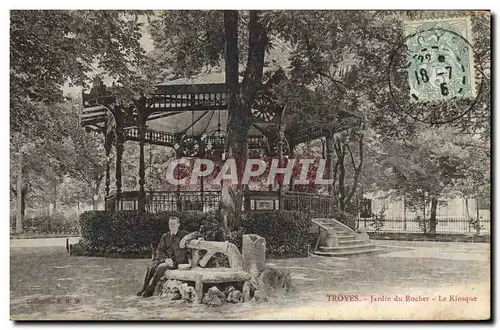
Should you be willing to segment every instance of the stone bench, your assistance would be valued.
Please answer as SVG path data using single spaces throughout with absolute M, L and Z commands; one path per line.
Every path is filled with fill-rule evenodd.
M 204 290 L 204 284 L 219 284 L 235 282 L 246 282 L 251 280 L 253 275 L 258 274 L 265 266 L 265 239 L 257 235 L 250 234 L 243 236 L 243 246 L 241 254 L 236 246 L 229 242 L 222 242 L 206 241 L 202 239 L 195 239 L 191 240 L 186 243 L 186 249 L 191 250 L 192 258 L 190 265 L 179 265 L 179 269 L 171 270 L 167 270 L 162 277 L 167 280 L 176 280 L 188 282 L 194 282 L 196 294 L 196 303 L 201 303 L 203 298 Z M 206 268 L 209 261 L 216 253 L 220 253 L 228 257 L 230 267 Z M 206 253 L 200 260 L 200 251 L 206 251 Z

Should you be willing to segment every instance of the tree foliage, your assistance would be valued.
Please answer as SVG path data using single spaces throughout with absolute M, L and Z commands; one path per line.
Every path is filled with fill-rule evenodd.
M 62 97 L 63 84 L 87 86 L 96 70 L 112 82 L 111 91 L 121 99 L 134 98 L 141 92 L 147 93 L 159 78 L 173 79 L 182 76 L 193 76 L 210 67 L 225 66 L 229 108 L 229 152 L 241 162 L 247 158 L 246 140 L 250 124 L 251 109 L 260 89 L 271 89 L 277 106 L 285 108 L 289 117 L 303 124 L 339 121 L 339 113 L 351 113 L 362 118 L 364 124 L 334 137 L 329 146 L 334 154 L 334 184 L 330 190 L 341 210 L 352 208 L 359 193 L 376 189 L 392 189 L 420 204 L 418 191 L 437 199 L 442 194 L 461 192 L 463 196 L 476 197 L 489 194 L 490 71 L 491 51 L 489 16 L 479 12 L 368 11 L 164 11 L 150 13 L 123 11 L 33 11 L 11 11 L 10 81 L 11 113 L 11 164 L 16 164 L 17 155 L 24 145 L 24 193 L 42 200 L 47 197 L 41 191 L 52 189 L 67 191 L 67 195 L 90 198 L 101 190 L 106 161 L 101 136 L 86 133 L 78 128 L 78 106 Z M 389 91 L 387 72 L 391 53 L 404 39 L 403 19 L 423 19 L 451 15 L 471 15 L 476 68 L 484 83 L 482 91 L 472 109 L 456 121 L 440 125 L 421 123 L 408 116 L 406 103 L 396 107 Z M 169 159 L 163 147 L 153 147 L 146 157 L 146 181 L 151 189 L 170 189 L 162 177 Z M 136 144 L 126 145 L 124 160 L 124 189 L 137 189 L 138 164 Z M 141 48 L 142 26 L 147 23 L 156 48 L 148 55 Z M 81 183 L 73 185 L 78 192 L 70 193 L 65 184 L 72 179 Z M 275 52 L 285 53 L 285 60 L 272 61 Z M 11 183 L 16 181 L 15 169 L 11 174 Z M 147 14 L 149 20 L 144 20 L 140 14 Z M 13 196 L 18 193 L 11 184 Z
M 68 191 L 64 185 L 69 176 L 86 183 L 85 194 L 92 196 L 97 193 L 103 177 L 104 163 L 102 140 L 86 133 L 79 125 L 80 100 L 76 98 L 74 103 L 63 96 L 64 85 L 87 87 L 96 73 L 100 73 L 113 83 L 115 92 L 125 94 L 131 90 L 138 92 L 147 88 L 146 80 L 153 75 L 151 70 L 156 62 L 148 62 L 140 41 L 142 34 L 141 29 L 144 21 L 141 17 L 142 12 L 120 11 L 63 10 L 59 11 L 39 10 L 12 10 L 10 19 L 10 90 L 11 154 L 11 183 L 15 182 L 19 173 L 17 166 L 19 153 L 23 151 L 23 210 L 26 204 L 24 199 L 31 196 L 30 201 L 45 204 L 51 202 L 55 208 L 59 195 L 58 188 Z M 75 184 L 72 188 L 81 189 L 81 185 Z M 14 197 L 18 191 L 11 186 Z M 81 197 L 81 192 L 75 192 L 75 196 Z
M 90 81 L 89 77 L 96 70 L 103 71 L 113 80 L 135 75 L 135 70 L 145 59 L 145 52 L 139 41 L 141 37 L 141 24 L 138 20 L 138 12 L 85 10 L 87 11 L 14 10 L 11 12 L 10 37 L 10 78 L 11 130 L 38 135 L 37 123 L 50 119 L 46 111 L 40 111 L 38 104 L 31 101 L 50 103 L 61 101 L 63 97 L 62 88 L 65 83 L 76 86 L 86 86 Z
M 456 196 L 464 198 L 478 197 L 482 198 L 489 197 L 490 178 L 489 159 L 487 155 L 488 146 L 481 144 L 481 138 L 477 136 L 473 138 L 457 134 L 457 130 L 449 127 L 431 128 L 421 127 L 415 139 L 404 141 L 396 141 L 386 144 L 384 153 L 379 156 L 379 161 L 392 169 L 393 180 L 379 184 L 387 190 L 391 189 L 400 197 L 404 197 L 406 203 L 412 208 L 423 212 L 430 217 L 430 228 L 435 234 L 436 222 L 436 211 L 439 199 L 446 196 Z M 476 145 L 470 141 L 476 141 Z

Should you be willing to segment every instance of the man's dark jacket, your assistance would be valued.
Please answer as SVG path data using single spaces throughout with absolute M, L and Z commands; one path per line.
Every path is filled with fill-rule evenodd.
M 170 257 L 173 260 L 174 266 L 176 269 L 178 264 L 188 263 L 187 253 L 185 249 L 181 249 L 179 246 L 181 239 L 189 233 L 184 230 L 178 230 L 178 232 L 173 236 L 170 231 L 162 235 L 159 242 L 157 250 L 157 255 L 155 259 L 162 262 Z

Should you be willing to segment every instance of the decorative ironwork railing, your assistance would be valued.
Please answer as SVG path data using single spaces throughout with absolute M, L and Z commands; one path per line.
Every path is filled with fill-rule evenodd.
M 266 137 L 262 136 L 249 136 L 247 142 L 248 140 L 248 148 L 251 149 L 262 149 L 266 150 L 269 148 L 268 143 Z
M 185 211 L 196 210 L 205 212 L 210 211 L 217 210 L 219 207 L 221 192 L 217 190 L 211 190 L 207 191 L 146 191 L 146 212 L 155 213 L 165 211 Z M 115 194 L 106 197 L 106 210 L 121 210 L 138 210 L 139 191 L 124 191 L 119 202 L 117 203 Z
M 159 191 L 157 192 L 151 192 L 148 196 L 147 209 L 151 212 L 155 212 L 175 210 L 180 211 L 196 210 L 205 212 L 210 211 L 217 210 L 219 206 L 221 191 L 187 191 L 173 192 Z
M 283 199 L 283 209 L 288 210 L 296 210 L 300 211 L 316 216 L 328 216 L 334 214 L 333 202 L 331 197 L 309 193 L 295 192 L 285 192 Z
M 147 107 L 150 109 L 174 110 L 172 111 L 181 110 L 222 110 L 227 109 L 226 93 L 217 92 L 211 92 L 209 93 L 174 94 L 155 94 L 147 100 Z
M 356 227 L 359 229 L 364 228 L 369 232 L 392 233 L 409 233 L 416 234 L 418 233 L 425 234 L 430 232 L 430 225 L 428 217 L 424 223 L 423 219 L 409 218 L 407 219 L 401 218 L 381 219 L 369 218 L 361 218 L 356 221 Z M 490 235 L 491 220 L 481 218 L 478 220 L 474 218 L 469 219 L 465 218 L 445 218 L 437 217 L 436 234 L 451 234 L 482 235 Z
M 147 129 L 145 136 L 145 142 L 150 144 L 168 146 L 173 146 L 180 141 L 180 137 L 175 134 L 158 131 Z M 137 127 L 133 127 L 126 130 L 126 139 L 133 141 L 139 141 L 139 133 Z

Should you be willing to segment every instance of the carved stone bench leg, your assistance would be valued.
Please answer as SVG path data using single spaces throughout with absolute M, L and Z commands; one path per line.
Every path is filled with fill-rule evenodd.
M 251 300 L 250 294 L 251 288 L 250 289 L 251 284 L 250 281 L 245 281 L 245 282 L 242 289 L 243 299 L 244 302 L 247 302 Z
M 203 293 L 203 286 L 202 277 L 201 275 L 197 277 L 195 283 L 196 297 L 197 295 L 196 303 L 200 304 L 202 303 Z

